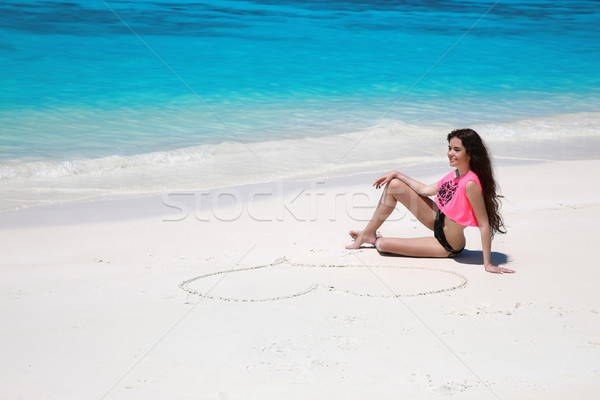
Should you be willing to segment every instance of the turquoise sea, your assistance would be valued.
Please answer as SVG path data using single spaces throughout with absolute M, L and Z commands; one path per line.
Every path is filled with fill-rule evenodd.
M 492 143 L 516 143 L 563 137 L 598 137 L 600 94 L 600 3 L 596 1 L 369 1 L 339 0 L 115 1 L 103 0 L 37 1 L 5 1 L 0 4 L 0 188 L 4 210 L 51 202 L 219 186 L 268 180 L 325 176 L 433 160 L 444 156 L 444 137 L 448 129 L 473 125 Z M 597 150 L 584 146 L 588 156 Z

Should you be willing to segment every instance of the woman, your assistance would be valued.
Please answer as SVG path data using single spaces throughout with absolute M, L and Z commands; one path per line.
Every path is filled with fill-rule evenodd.
M 503 221 L 499 211 L 499 203 L 490 158 L 486 147 L 477 133 L 471 129 L 461 129 L 451 132 L 447 137 L 449 144 L 448 151 L 449 165 L 456 168 L 437 183 L 426 185 L 396 171 L 389 172 L 380 177 L 373 185 L 377 188 L 384 187 L 384 191 L 371 220 L 363 231 L 351 231 L 350 234 L 355 242 L 346 249 L 359 249 L 363 243 L 373 244 L 381 252 L 392 253 L 415 257 L 454 257 L 464 249 L 466 241 L 463 230 L 468 226 L 478 226 L 480 230 L 485 270 L 494 273 L 514 273 L 515 271 L 491 264 L 491 239 L 496 232 L 505 233 Z M 421 223 L 434 232 L 434 237 L 410 238 L 384 238 L 377 234 L 377 230 L 392 212 L 398 202 L 402 203 Z M 427 197 L 437 195 L 434 201 Z

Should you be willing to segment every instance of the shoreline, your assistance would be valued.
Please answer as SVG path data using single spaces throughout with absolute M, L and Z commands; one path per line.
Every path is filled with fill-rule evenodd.
M 188 196 L 194 198 L 206 196 L 217 196 L 226 197 L 229 193 L 235 202 L 244 201 L 250 196 L 255 196 L 252 200 L 257 199 L 262 195 L 282 195 L 295 190 L 308 190 L 320 188 L 337 189 L 355 186 L 361 187 L 358 183 L 363 182 L 361 190 L 368 189 L 369 185 L 364 185 L 391 169 L 383 169 L 345 175 L 328 177 L 258 182 L 199 189 L 161 191 L 153 193 L 107 195 L 97 198 L 56 202 L 26 206 L 16 209 L 0 211 L 0 225 L 4 228 L 13 228 L 19 226 L 27 226 L 60 225 L 64 218 L 70 218 L 78 223 L 92 223 L 106 221 L 133 220 L 160 216 L 169 212 L 170 196 Z M 445 162 L 430 162 L 408 166 L 401 170 L 408 175 L 432 183 L 451 170 Z M 514 167 L 561 162 L 581 162 L 594 161 L 593 159 L 558 161 L 544 159 L 517 157 L 494 157 L 495 168 Z M 222 204 L 217 204 L 218 208 L 230 206 L 225 198 Z
M 369 131 L 314 138 L 285 139 L 251 143 L 246 148 L 243 143 L 226 143 L 130 156 L 112 156 L 99 159 L 0 164 L 0 193 L 4 199 L 0 211 L 16 210 L 46 204 L 144 196 L 171 191 L 206 190 L 247 184 L 280 181 L 295 181 L 346 176 L 371 171 L 418 169 L 424 164 L 433 165 L 445 161 L 445 135 L 451 128 L 415 127 L 396 121 L 386 121 Z M 592 121 L 599 113 L 558 116 L 553 119 L 525 120 L 512 123 L 474 126 L 484 137 L 499 165 L 514 162 L 598 159 L 596 148 L 600 147 L 600 138 Z
M 78 224 L 141 219 L 165 215 L 176 202 L 169 200 L 170 196 L 188 196 L 194 198 L 200 198 L 204 196 L 219 196 L 223 198 L 222 204 L 216 204 L 217 208 L 231 206 L 225 197 L 230 194 L 234 201 L 258 200 L 262 196 L 270 195 L 275 196 L 287 195 L 291 192 L 321 189 L 336 190 L 356 186 L 364 190 L 370 188 L 366 182 L 374 181 L 378 176 L 390 170 L 377 170 L 369 172 L 361 172 L 341 176 L 260 182 L 210 188 L 202 190 L 196 189 L 164 191 L 156 193 L 127 195 L 113 197 L 76 200 L 29 206 L 25 206 L 19 209 L 0 211 L 0 226 L 7 228 L 22 226 L 28 227 L 50 225 L 55 226 L 65 222 L 65 218 L 69 221 L 77 221 Z M 409 166 L 401 171 L 418 179 L 428 179 L 434 182 L 437 176 L 444 176 L 450 169 L 445 162 L 431 162 Z M 552 162 L 547 160 L 520 158 L 506 158 L 498 157 L 494 163 L 498 166 L 522 166 Z M 213 202 L 209 206 L 216 206 Z

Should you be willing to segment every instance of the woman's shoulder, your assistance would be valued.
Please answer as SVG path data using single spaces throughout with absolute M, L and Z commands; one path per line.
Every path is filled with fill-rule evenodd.
M 467 173 L 461 177 L 461 179 L 464 179 L 468 181 L 471 180 L 475 180 L 479 181 L 479 177 L 478 176 L 474 171 L 470 170 Z
M 471 182 L 475 182 L 481 189 L 481 182 L 477 174 L 472 171 L 470 171 L 462 177 L 465 186 L 469 184 Z

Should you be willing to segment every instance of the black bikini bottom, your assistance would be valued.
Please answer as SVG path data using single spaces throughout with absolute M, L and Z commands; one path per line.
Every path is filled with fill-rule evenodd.
M 451 253 L 447 257 L 453 257 L 459 254 L 464 248 L 464 247 L 459 250 L 453 249 L 449 243 L 448 243 L 443 230 L 444 225 L 445 215 L 441 210 L 438 210 L 435 220 L 434 225 L 434 236 L 438 241 L 444 248 L 446 250 Z

